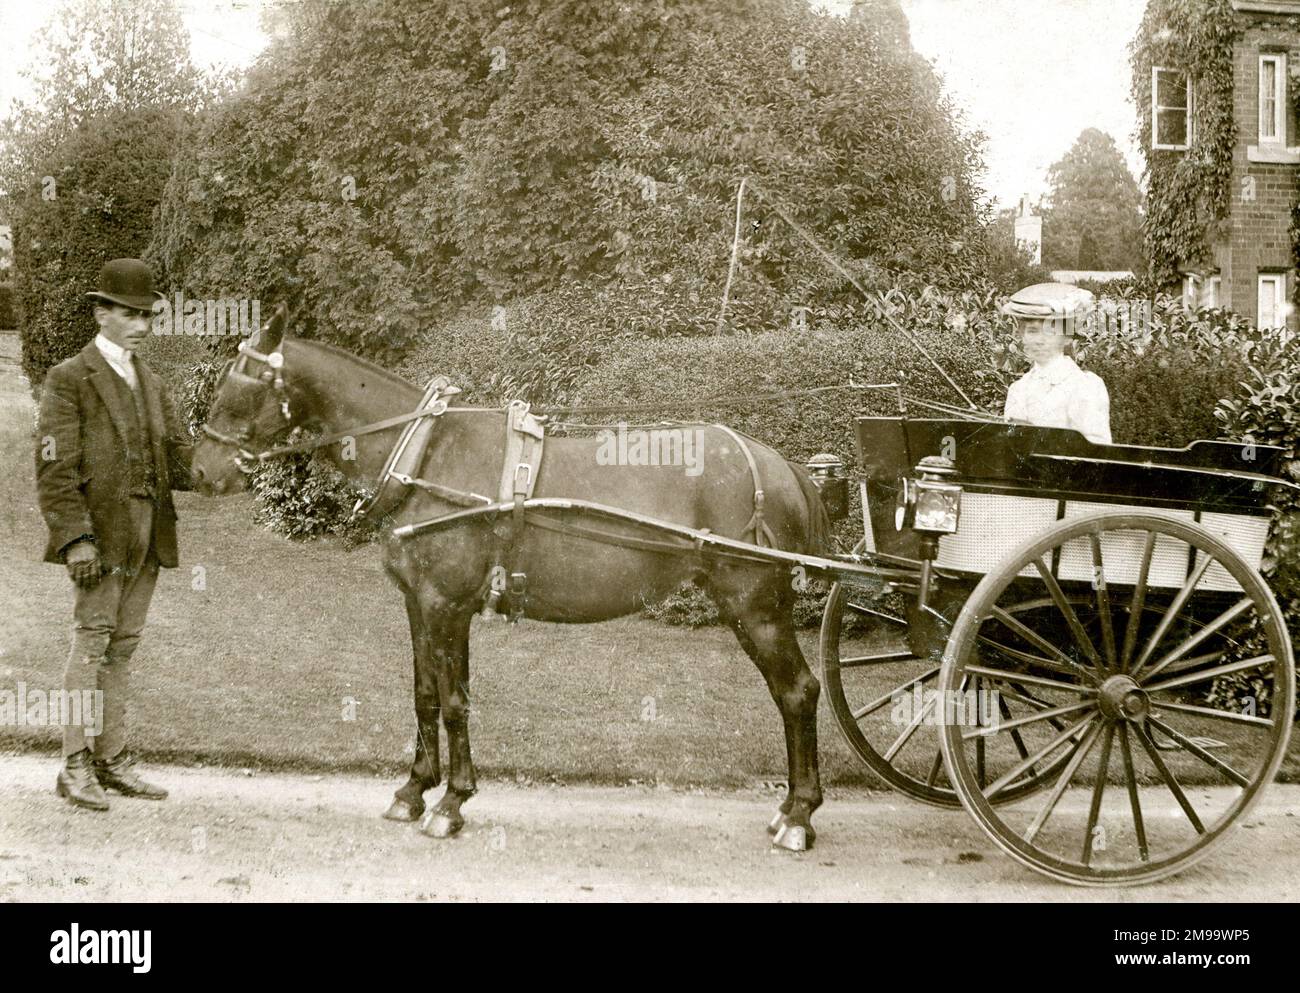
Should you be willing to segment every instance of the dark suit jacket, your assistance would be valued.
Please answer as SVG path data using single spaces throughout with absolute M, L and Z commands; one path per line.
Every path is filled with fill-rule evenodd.
M 129 419 L 135 416 L 113 381 L 122 382 L 91 340 L 80 353 L 50 369 L 43 385 L 36 441 L 36 473 L 39 505 L 50 534 L 44 561 L 62 563 L 67 546 L 86 534 L 93 536 L 106 568 L 125 566 L 132 535 L 126 453 Z M 152 524 L 155 548 L 161 567 L 178 565 L 174 506 L 170 490 L 190 490 L 190 442 L 158 377 L 138 358 L 134 361 L 149 420 L 159 490 Z

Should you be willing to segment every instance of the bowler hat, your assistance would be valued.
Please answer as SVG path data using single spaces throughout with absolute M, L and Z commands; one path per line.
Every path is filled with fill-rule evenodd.
M 85 294 L 90 298 L 105 303 L 117 304 L 137 310 L 151 311 L 155 301 L 163 296 L 153 289 L 153 277 L 149 268 L 142 260 L 130 258 L 119 258 L 105 263 L 100 272 L 98 290 Z

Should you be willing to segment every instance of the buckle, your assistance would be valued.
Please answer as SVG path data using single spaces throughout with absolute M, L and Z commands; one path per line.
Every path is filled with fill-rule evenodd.
M 516 465 L 514 477 L 514 493 L 517 495 L 522 494 L 526 495 L 531 484 L 532 478 L 532 467 L 530 463 L 525 463 L 521 462 Z M 521 486 L 520 479 L 521 472 L 525 476 Z

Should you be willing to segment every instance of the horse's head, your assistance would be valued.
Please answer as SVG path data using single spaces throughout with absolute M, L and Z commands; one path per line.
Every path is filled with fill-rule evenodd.
M 281 373 L 284 360 L 280 350 L 287 318 L 286 307 L 282 304 L 257 334 L 240 345 L 240 354 L 226 364 L 218 381 L 202 437 L 195 447 L 192 460 L 192 481 L 196 490 L 209 496 L 237 492 L 245 488 L 246 475 L 256 461 L 257 453 L 267 449 L 294 424 L 288 389 Z

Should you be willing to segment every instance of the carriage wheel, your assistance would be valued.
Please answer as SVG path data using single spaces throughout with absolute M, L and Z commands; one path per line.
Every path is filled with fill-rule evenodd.
M 1149 882 L 1171 875 L 1207 855 L 1248 811 L 1285 756 L 1294 706 L 1294 663 L 1282 613 L 1263 579 L 1227 544 L 1197 524 L 1145 514 L 1103 514 L 1067 521 L 1020 547 L 977 585 L 950 636 L 940 680 L 940 697 L 953 705 L 941 733 L 945 763 L 963 803 L 998 846 L 1022 863 L 1062 881 L 1090 885 L 1122 885 Z M 1049 717 L 1065 723 L 1020 763 L 1066 760 L 1045 796 L 995 807 L 1015 781 L 1016 766 L 991 781 L 979 774 L 980 756 L 995 741 L 1045 725 Z M 1046 708 L 1021 720 L 973 720 L 964 691 L 975 680 L 999 695 L 1030 684 Z M 1204 695 L 1218 677 L 1243 672 L 1258 685 L 1271 676 L 1273 693 L 1267 707 Z M 1056 604 L 1055 616 L 1024 624 L 1013 615 L 1016 604 L 1046 595 Z M 1006 645 L 1006 631 L 1017 633 L 1019 645 Z
M 849 746 L 865 765 L 893 789 L 924 802 L 947 807 L 958 807 L 961 801 L 951 785 L 942 758 L 935 711 L 926 709 L 926 700 L 934 697 L 941 666 L 937 651 L 933 659 L 918 658 L 907 650 L 893 650 L 880 642 L 881 631 L 891 627 L 902 632 L 907 622 L 881 610 L 875 600 L 879 593 L 838 582 L 831 587 L 824 612 L 820 638 L 820 660 L 825 697 Z M 1012 786 L 997 797 L 997 802 L 1008 802 L 1044 787 L 1068 760 L 1062 755 L 1028 768 Z M 1010 751 L 984 750 L 980 760 L 985 778 L 1028 754 L 1034 736 L 1018 734 L 1009 740 Z M 1044 708 L 1034 688 L 1022 683 L 1015 695 L 998 701 L 1003 716 L 1012 718 Z M 1036 612 L 1055 605 L 1049 601 L 1019 605 L 1013 613 Z M 1051 732 L 1052 721 L 1043 726 Z

